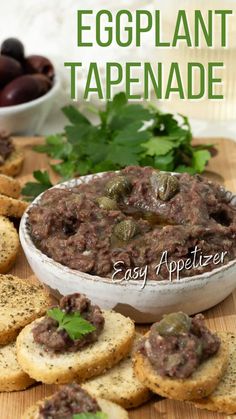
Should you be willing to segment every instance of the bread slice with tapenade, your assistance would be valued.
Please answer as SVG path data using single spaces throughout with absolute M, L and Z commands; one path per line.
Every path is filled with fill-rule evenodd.
M 29 204 L 25 201 L 16 199 L 3 195 L 0 194 L 0 215 L 10 217 L 21 218 L 23 214 L 27 208 Z
M 61 388 L 59 391 L 52 396 L 39 402 L 35 405 L 29 408 L 23 415 L 21 419 L 37 419 L 40 417 L 49 417 L 53 419 L 60 417 L 73 417 L 77 415 L 85 417 L 90 413 L 90 414 L 94 413 L 94 415 L 99 412 L 105 414 L 107 419 L 128 419 L 128 414 L 122 407 L 110 401 L 100 398 L 95 398 L 87 392 L 82 389 L 76 384 L 71 384 Z
M 34 383 L 34 380 L 27 375 L 21 368 L 18 363 L 16 355 L 16 346 L 15 342 L 10 343 L 10 344 L 0 347 L 0 392 L 6 392 L 17 391 L 22 390 L 27 388 Z
M 19 250 L 20 246 L 18 234 L 12 222 L 10 222 L 7 218 L 0 216 L 0 274 L 4 274 L 8 272 L 14 264 L 16 260 Z
M 96 397 L 104 398 L 118 404 L 127 409 L 133 408 L 139 406 L 148 400 L 151 396 L 150 390 L 140 382 L 135 376 L 132 364 L 132 353 L 141 336 L 140 334 L 136 334 L 135 340 L 133 346 L 131 353 L 123 360 L 118 364 L 101 375 L 90 379 L 82 385 L 88 392 Z
M 47 384 L 58 383 L 62 384 L 70 382 L 74 380 L 81 382 L 93 376 L 98 375 L 108 368 L 110 368 L 116 364 L 128 354 L 132 345 L 135 331 L 134 324 L 130 319 L 125 317 L 118 313 L 110 311 L 102 311 L 105 321 L 105 325 L 96 342 L 89 345 L 75 352 L 51 353 L 45 349 L 40 344 L 35 342 L 32 331 L 41 320 L 40 318 L 24 328 L 19 335 L 17 339 L 17 354 L 18 360 L 22 368 L 26 372 L 33 378 Z
M 195 406 L 201 409 L 206 409 L 211 411 L 215 411 L 226 414 L 230 415 L 236 413 L 236 335 L 232 333 L 222 333 L 221 331 L 220 335 L 222 339 L 226 339 L 229 344 L 229 362 L 228 367 L 225 374 L 218 385 L 214 392 L 207 397 L 203 399 L 193 402 Z
M 0 174 L 8 175 L 9 176 L 13 176 L 13 177 L 19 174 L 21 170 L 23 165 L 24 159 L 23 153 L 22 153 L 18 150 L 14 150 L 2 165 L 0 165 Z
M 11 177 L 1 174 L 0 175 L 0 194 L 8 196 L 14 198 L 19 198 L 21 190 L 21 186 L 19 182 Z
M 42 316 L 46 311 L 50 303 L 49 295 L 43 286 L 38 284 L 36 285 L 11 275 L 0 275 L 0 345 L 4 345 L 15 340 L 21 329 L 38 317 Z
M 138 379 L 155 393 L 165 397 L 177 400 L 189 400 L 200 399 L 207 396 L 214 391 L 225 372 L 228 364 L 229 355 L 228 348 L 228 341 L 224 338 L 219 339 L 216 334 L 212 334 L 204 325 L 202 315 L 197 315 L 192 319 L 183 313 L 175 313 L 164 316 L 161 322 L 154 324 L 148 334 L 143 338 L 139 347 L 134 356 L 134 369 Z

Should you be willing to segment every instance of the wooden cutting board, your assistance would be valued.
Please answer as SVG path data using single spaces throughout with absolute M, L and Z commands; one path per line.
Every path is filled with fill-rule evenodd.
M 159 400 L 156 396 L 153 400 L 141 407 L 130 411 L 130 419 L 217 419 L 222 419 L 229 416 L 198 410 L 186 403 L 175 402 L 168 400 Z M 217 156 L 212 159 L 208 168 L 207 175 L 211 178 L 223 184 L 230 190 L 236 192 L 236 143 L 225 139 L 209 139 L 205 140 L 196 140 L 196 142 L 204 142 L 216 144 L 219 152 Z M 20 419 L 25 409 L 39 400 L 51 394 L 55 390 L 55 386 L 37 385 L 25 391 L 6 394 L 0 393 L 0 419 Z M 236 291 L 223 302 L 205 313 L 208 326 L 215 330 L 236 332 Z M 23 148 L 26 158 L 24 168 L 20 178 L 22 183 L 32 178 L 32 171 L 39 169 L 49 169 L 49 162 L 47 157 L 32 151 L 32 146 L 42 141 L 40 138 L 18 138 L 16 141 L 17 145 Z M 22 251 L 12 272 L 12 273 L 24 278 L 28 278 L 33 274 L 24 256 Z M 57 176 L 53 175 L 55 181 Z

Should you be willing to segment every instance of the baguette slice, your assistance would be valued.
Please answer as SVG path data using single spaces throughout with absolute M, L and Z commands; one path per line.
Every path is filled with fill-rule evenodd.
M 228 343 L 226 339 L 222 338 L 220 348 L 216 355 L 203 362 L 195 372 L 189 377 L 185 379 L 175 379 L 158 375 L 153 368 L 147 357 L 138 352 L 134 355 L 134 369 L 138 379 L 155 393 L 161 396 L 180 401 L 189 400 L 200 399 L 207 396 L 214 391 L 225 372 L 227 368 L 229 356 L 228 347 Z
M 25 389 L 34 383 L 34 380 L 31 378 L 22 370 L 17 361 L 16 352 L 16 346 L 15 341 L 5 346 L 0 347 L 0 392 L 6 392 L 17 391 Z
M 19 182 L 11 177 L 1 174 L 0 175 L 0 194 L 8 196 L 14 198 L 19 198 L 21 190 L 21 186 Z
M 229 341 L 229 364 L 226 372 L 222 379 L 217 387 L 214 392 L 207 397 L 203 399 L 193 402 L 195 406 L 201 409 L 205 409 L 219 412 L 227 414 L 236 414 L 236 334 L 230 333 L 222 333 L 219 335 Z
M 16 260 L 19 250 L 20 246 L 18 234 L 13 224 L 6 218 L 0 216 L 0 275 L 8 272 L 14 264 Z
M 132 362 L 132 354 L 141 336 L 140 334 L 136 334 L 136 335 L 132 350 L 128 357 L 123 360 L 117 365 L 100 376 L 92 378 L 81 386 L 96 398 L 103 398 L 118 404 L 127 409 L 139 406 L 145 402 L 151 397 L 151 393 L 149 389 L 139 382 L 134 373 Z
M 102 411 L 103 412 L 107 414 L 108 418 L 109 419 L 128 419 L 128 415 L 126 411 L 122 408 L 114 403 L 110 402 L 110 401 L 98 398 L 97 401 Z M 38 419 L 39 415 L 39 407 L 42 402 L 40 402 L 36 404 L 38 405 L 33 406 L 26 411 L 23 415 L 21 419 Z
M 98 341 L 74 353 L 70 352 L 59 354 L 49 353 L 40 345 L 36 343 L 33 338 L 32 330 L 40 319 L 27 326 L 22 330 L 17 339 L 17 353 L 18 361 L 25 372 L 38 381 L 48 384 L 58 383 L 63 384 L 69 383 L 74 380 L 80 382 L 97 375 L 103 372 L 106 368 L 110 368 L 116 364 L 128 354 L 131 348 L 134 337 L 134 325 L 132 321 L 118 313 L 110 311 L 103 311 L 105 322 L 104 328 L 98 339 Z
M 18 150 L 14 150 L 16 151 L 13 151 L 6 161 L 5 161 L 3 165 L 0 165 L 0 174 L 4 174 L 9 176 L 13 176 L 13 177 L 19 174 L 22 169 L 24 158 L 23 153 L 22 153 Z
M 15 340 L 18 334 L 23 327 L 44 314 L 50 304 L 50 300 L 49 295 L 42 285 L 35 285 L 18 278 L 11 275 L 0 275 L 0 345 L 4 345 Z
M 9 197 L 0 194 L 0 215 L 10 217 L 21 218 L 23 214 L 27 208 L 29 204 L 25 201 L 19 200 Z

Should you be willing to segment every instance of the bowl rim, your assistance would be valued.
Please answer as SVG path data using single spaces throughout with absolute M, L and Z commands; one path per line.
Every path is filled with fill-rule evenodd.
M 57 93 L 59 89 L 61 84 L 60 79 L 57 74 L 54 79 L 53 84 L 50 90 L 45 94 L 35 99 L 28 102 L 23 103 L 16 105 L 10 106 L 0 107 L 0 116 L 3 116 L 28 110 L 28 109 L 33 108 L 48 100 L 52 97 Z
M 78 276 L 83 277 L 83 280 L 88 280 L 92 282 L 100 282 L 122 286 L 127 286 L 127 284 L 134 285 L 140 288 L 141 280 L 117 281 L 112 281 L 112 279 L 107 277 L 101 277 L 97 275 L 92 275 L 78 270 L 72 269 L 54 260 L 45 254 L 39 249 L 35 245 L 30 235 L 28 225 L 28 213 L 30 209 L 38 204 L 45 192 L 44 192 L 37 196 L 29 206 L 21 219 L 19 231 L 20 239 L 23 249 L 25 244 L 32 254 L 43 259 L 42 263 L 46 263 L 57 270 L 59 270 L 66 274 L 70 274 L 74 277 Z M 207 272 L 200 274 L 181 278 L 178 280 L 164 280 L 160 281 L 147 279 L 145 286 L 145 288 L 150 287 L 161 288 L 171 284 L 171 288 L 180 286 L 184 284 L 198 283 L 200 281 L 207 280 L 219 273 L 223 271 L 227 271 L 234 266 L 236 267 L 236 259 L 233 259 L 226 264 Z M 64 189 L 76 186 L 82 183 L 86 183 L 90 180 L 103 175 L 109 172 L 102 172 L 100 173 L 90 174 L 76 178 L 57 184 L 47 190 L 59 188 L 60 189 Z M 232 199 L 235 199 L 235 195 L 232 193 Z M 170 172 L 175 175 L 179 173 Z M 120 172 L 118 171 L 113 173 Z

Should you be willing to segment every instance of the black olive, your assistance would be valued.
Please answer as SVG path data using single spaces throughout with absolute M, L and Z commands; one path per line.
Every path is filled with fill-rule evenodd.
M 21 41 L 16 38 L 8 38 L 2 43 L 1 50 L 1 54 L 7 56 L 11 57 L 21 62 L 24 60 L 24 47 Z
M 51 80 L 53 80 L 55 73 L 53 65 L 49 59 L 43 56 L 39 55 L 31 55 L 26 58 L 25 63 L 25 68 L 27 73 L 32 74 L 41 74 L 47 77 Z

